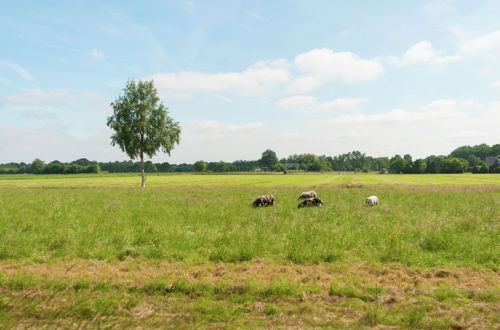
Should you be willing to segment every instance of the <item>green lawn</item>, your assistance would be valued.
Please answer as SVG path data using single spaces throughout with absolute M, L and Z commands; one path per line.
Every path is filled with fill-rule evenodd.
M 86 324 L 90 326 L 162 326 L 167 318 L 173 327 L 331 326 L 344 327 L 377 325 L 417 327 L 494 327 L 498 325 L 500 241 L 500 175 L 385 175 L 371 174 L 219 175 L 149 175 L 147 189 L 140 189 L 139 175 L 106 175 L 0 176 L 0 327 Z M 297 197 L 302 191 L 313 189 L 324 199 L 325 207 L 297 209 Z M 278 202 L 276 206 L 256 209 L 250 206 L 254 197 L 273 193 Z M 377 195 L 382 203 L 378 207 L 363 206 L 365 196 Z
M 162 174 L 147 174 L 147 186 L 232 186 L 236 187 L 249 186 L 314 187 L 334 185 L 392 185 L 396 184 L 419 185 L 500 185 L 500 176 L 496 174 L 437 174 L 406 175 L 354 174 L 338 174 L 338 172 L 324 174 L 314 173 L 288 175 L 278 174 L 256 174 L 252 173 L 231 175 L 232 174 Z M 68 175 L 0 175 L 0 187 L 121 187 L 135 187 L 140 186 L 140 179 L 139 174 L 131 173 L 119 173 L 117 174 L 90 174 Z

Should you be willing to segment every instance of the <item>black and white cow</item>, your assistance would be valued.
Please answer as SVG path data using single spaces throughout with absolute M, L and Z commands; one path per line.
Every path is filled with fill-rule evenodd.
M 298 208 L 300 208 L 308 206 L 323 206 L 324 204 L 322 200 L 318 197 L 313 197 L 315 198 L 309 198 L 304 200 L 298 204 Z

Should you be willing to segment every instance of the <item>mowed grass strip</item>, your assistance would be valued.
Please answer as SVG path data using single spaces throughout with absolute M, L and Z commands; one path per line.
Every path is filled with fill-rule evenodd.
M 420 266 L 463 265 L 499 269 L 499 189 L 494 186 L 368 186 L 350 185 L 314 188 L 325 202 L 324 207 L 297 209 L 297 198 L 302 187 L 211 187 L 153 187 L 144 190 L 132 188 L 0 188 L 0 259 L 28 259 L 73 258 L 119 260 L 129 257 L 140 257 L 150 259 L 238 262 L 260 258 L 280 262 L 303 263 L 334 262 L 342 260 L 374 263 L 391 262 Z M 252 208 L 251 203 L 254 197 L 266 193 L 276 195 L 277 205 L 266 208 Z M 382 203 L 376 207 L 363 206 L 365 196 L 378 195 Z
M 347 172 L 309 173 L 298 173 L 286 175 L 279 173 L 260 174 L 242 173 L 200 174 L 176 173 L 157 173 L 147 174 L 147 185 L 164 187 L 181 186 L 190 186 L 243 187 L 251 186 L 270 187 L 274 186 L 289 187 L 316 187 L 336 185 L 349 187 L 363 185 L 476 185 L 500 185 L 500 175 L 496 174 L 419 174 L 393 175 L 367 174 Z M 65 175 L 0 175 L 0 187 L 16 187 L 20 188 L 39 187 L 51 188 L 70 187 L 78 188 L 87 187 L 140 187 L 140 175 L 136 173 L 114 173 L 112 174 L 87 174 Z
M 138 259 L 128 259 L 124 261 L 103 262 L 95 261 L 55 261 L 41 264 L 30 262 L 18 264 L 0 263 L 0 324 L 5 326 L 116 327 L 179 327 L 194 326 L 227 327 L 284 326 L 315 327 L 319 326 L 356 327 L 381 325 L 411 327 L 462 327 L 489 328 L 498 322 L 499 295 L 497 275 L 494 271 L 457 268 L 422 269 L 401 267 L 397 264 L 382 266 L 321 263 L 317 265 L 279 265 L 260 261 L 237 263 L 201 263 L 197 264 L 171 263 Z M 52 271 L 52 276 L 46 276 L 45 271 Z

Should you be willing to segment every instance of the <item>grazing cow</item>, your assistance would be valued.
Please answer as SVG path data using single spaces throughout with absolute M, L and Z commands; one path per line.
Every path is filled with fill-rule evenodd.
M 365 205 L 367 205 L 372 206 L 377 205 L 379 204 L 379 200 L 377 196 L 371 196 L 367 197 L 365 201 Z
M 309 198 L 304 200 L 298 204 L 298 208 L 300 208 L 308 206 L 323 206 L 324 203 L 323 202 L 319 197 L 315 197 L 313 198 Z
M 309 191 L 301 193 L 299 197 L 298 196 L 298 200 L 303 199 L 308 199 L 318 197 L 317 193 L 314 191 Z
M 256 198 L 252 204 L 255 207 L 271 206 L 275 204 L 276 202 L 276 200 L 274 196 L 270 195 L 264 195 Z

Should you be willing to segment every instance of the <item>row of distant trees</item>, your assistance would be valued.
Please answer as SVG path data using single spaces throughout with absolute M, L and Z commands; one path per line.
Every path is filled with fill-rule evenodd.
M 85 159 L 83 159 L 68 163 L 64 163 L 57 160 L 51 162 L 47 164 L 43 161 L 39 159 L 35 159 L 33 162 L 28 164 L 24 163 L 12 163 L 0 164 L 0 174 L 26 174 L 24 173 L 33 174 L 66 174 L 89 173 L 98 173 L 102 170 L 97 162 L 91 162 Z
M 191 164 L 154 163 L 150 161 L 144 162 L 145 172 L 153 173 L 158 172 L 231 172 L 260 170 L 265 171 L 278 171 L 282 172 L 294 170 L 309 171 L 352 171 L 365 172 L 386 170 L 392 173 L 460 173 L 469 171 L 475 173 L 500 173 L 500 165 L 496 159 L 490 166 L 486 162 L 486 158 L 500 156 L 500 143 L 490 146 L 486 144 L 471 146 L 462 146 L 452 151 L 449 155 L 433 156 L 413 160 L 409 154 L 403 155 L 396 155 L 391 158 L 387 157 L 371 157 L 359 151 L 354 151 L 334 156 L 316 155 L 310 153 L 293 155 L 279 159 L 274 151 L 268 149 L 263 152 L 260 160 L 239 160 L 232 162 L 208 162 L 201 160 Z M 64 163 L 56 160 L 46 164 L 42 160 L 36 159 L 31 163 L 16 163 L 0 164 L 0 173 L 7 174 L 31 173 L 36 174 L 65 174 L 111 172 L 138 172 L 142 169 L 140 162 L 127 161 L 101 162 L 92 161 L 83 158 L 72 162 Z
M 62 174 L 93 173 L 107 172 L 114 173 L 141 172 L 141 162 L 125 161 L 101 162 L 91 161 L 85 158 L 83 158 L 68 163 L 64 163 L 57 160 L 47 163 L 39 159 L 35 159 L 32 163 L 12 163 L 0 164 L 0 174 Z M 222 161 L 218 162 L 205 162 L 201 161 L 194 164 L 171 164 L 167 162 L 161 163 L 154 163 L 150 161 L 144 162 L 144 166 L 145 172 L 151 173 L 162 172 L 227 172 L 252 171 L 259 167 L 258 161 L 253 161 L 239 160 L 231 163 Z
M 259 165 L 264 169 L 268 169 L 276 171 L 294 170 L 315 171 L 358 171 L 365 172 L 386 170 L 391 173 L 415 174 L 422 173 L 462 173 L 467 171 L 475 173 L 500 173 L 500 165 L 496 158 L 490 166 L 486 162 L 486 158 L 500 156 L 500 144 L 490 146 L 486 144 L 459 147 L 446 156 L 429 156 L 425 158 L 413 160 L 412 156 L 408 154 L 402 155 L 396 155 L 391 158 L 387 157 L 371 157 L 359 151 L 355 151 L 335 156 L 318 156 L 311 154 L 292 155 L 286 158 L 278 159 L 272 150 L 266 150 L 259 161 Z

